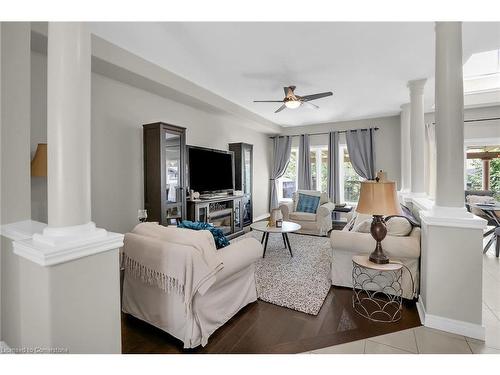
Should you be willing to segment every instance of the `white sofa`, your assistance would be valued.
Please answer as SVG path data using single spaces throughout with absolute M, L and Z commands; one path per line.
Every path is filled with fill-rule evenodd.
M 352 257 L 356 255 L 369 255 L 375 248 L 376 242 L 370 233 L 365 233 L 349 231 L 348 225 L 342 230 L 333 230 L 330 236 L 332 251 L 332 260 L 331 273 L 332 285 L 352 288 Z M 412 275 L 415 282 L 415 289 L 418 296 L 419 282 L 420 245 L 420 228 L 415 227 L 408 236 L 393 236 L 387 235 L 382 244 L 384 252 L 388 255 L 391 260 L 400 261 L 408 268 Z M 402 285 L 404 298 L 411 299 L 415 297 L 412 288 L 411 278 L 407 271 L 403 269 L 403 276 Z
M 178 236 L 173 243 L 164 238 L 155 238 L 149 235 L 130 233 L 125 234 L 124 259 L 132 253 L 140 264 L 141 258 L 131 251 L 141 247 L 147 249 L 147 257 L 153 254 L 159 264 L 165 261 L 165 252 L 177 254 L 181 257 L 180 264 L 187 268 L 200 265 L 200 251 L 192 246 L 194 236 L 213 247 L 209 252 L 214 252 L 222 264 L 215 273 L 215 281 L 210 280 L 195 293 L 192 299 L 192 303 L 188 305 L 184 296 L 176 292 L 163 290 L 141 279 L 125 266 L 122 311 L 161 329 L 184 342 L 184 348 L 193 348 L 199 345 L 205 345 L 210 335 L 224 324 L 242 308 L 248 304 L 257 300 L 254 262 L 262 256 L 263 250 L 262 245 L 253 238 L 243 239 L 217 251 L 212 236 L 209 231 L 192 231 L 185 229 L 171 228 L 170 230 L 184 231 L 180 236 L 190 236 L 185 245 L 179 242 Z M 195 262 L 190 261 L 191 257 L 195 258 Z M 170 235 L 165 229 L 159 229 Z
M 330 202 L 326 193 L 316 191 L 304 190 L 299 190 L 293 194 L 292 202 L 280 202 L 279 207 L 283 216 L 283 220 L 294 222 L 300 224 L 302 228 L 297 232 L 299 233 L 326 236 L 332 228 L 332 212 L 335 207 L 334 203 Z M 310 195 L 320 196 L 320 201 L 316 213 L 297 212 L 296 209 L 298 201 L 299 193 Z

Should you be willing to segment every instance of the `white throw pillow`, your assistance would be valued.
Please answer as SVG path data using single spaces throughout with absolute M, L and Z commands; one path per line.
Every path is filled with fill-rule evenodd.
M 366 233 L 370 233 L 371 226 L 373 219 L 371 218 L 369 219 L 367 219 L 354 226 L 353 231 L 355 232 Z
M 394 236 L 408 236 L 412 230 L 412 226 L 406 218 L 400 217 L 393 217 L 386 221 L 387 235 Z
M 359 213 L 356 212 L 355 217 L 353 228 L 355 228 L 361 223 L 367 220 L 370 220 L 370 223 L 373 218 L 373 216 L 372 215 Z
M 387 235 L 392 236 L 408 236 L 412 230 L 412 226 L 407 219 L 400 217 L 391 217 L 386 223 Z M 371 226 L 372 222 L 372 218 L 371 218 L 358 222 L 358 224 L 354 224 L 352 231 L 355 232 L 366 233 L 370 233 Z

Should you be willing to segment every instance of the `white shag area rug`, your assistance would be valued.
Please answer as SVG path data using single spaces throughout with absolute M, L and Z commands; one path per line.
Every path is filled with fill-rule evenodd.
M 256 264 L 256 279 L 258 298 L 264 301 L 313 315 L 317 315 L 328 293 L 331 286 L 330 272 L 331 268 L 331 251 L 329 238 L 288 233 L 293 255 L 293 259 L 285 246 L 281 234 L 270 233 L 265 258 L 260 258 Z M 232 241 L 237 241 L 244 238 L 253 237 L 260 241 L 262 237 L 262 232 L 252 231 Z

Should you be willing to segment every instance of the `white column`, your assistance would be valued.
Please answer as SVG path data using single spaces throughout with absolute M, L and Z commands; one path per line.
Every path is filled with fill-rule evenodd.
M 402 105 L 401 106 L 400 122 L 401 130 L 401 185 L 400 192 L 406 193 L 411 191 L 411 152 L 410 121 L 410 102 Z
M 435 205 L 424 198 L 417 198 L 413 201 L 425 207 L 420 213 L 422 227 L 420 292 L 418 308 L 422 323 L 426 326 L 478 339 L 485 339 L 485 333 L 482 321 L 482 309 L 483 231 L 486 226 L 486 221 L 467 212 L 464 206 L 463 157 L 463 96 L 462 79 L 461 22 L 437 22 L 436 27 L 436 136 L 437 161 L 436 200 Z
M 21 327 L 31 327 L 19 343 L 23 347 L 50 347 L 65 348 L 71 353 L 121 353 L 120 309 L 119 258 L 118 249 L 123 246 L 123 235 L 98 228 L 91 222 L 90 161 L 90 110 L 91 58 L 90 35 L 83 23 L 49 23 L 48 32 L 47 132 L 48 154 L 48 226 L 39 232 L 14 242 L 14 254 L 27 260 L 20 263 L 19 281 L 22 299 L 27 304 L 20 304 Z M 34 308 L 28 303 L 41 300 Z
M 435 66 L 436 72 L 435 91 L 436 113 L 436 138 L 437 166 L 436 205 L 450 207 L 464 207 L 464 111 L 462 55 L 462 26 L 460 22 L 437 22 L 436 27 L 436 57 Z
M 48 227 L 76 226 L 89 223 L 91 218 L 90 185 L 90 103 L 91 57 L 90 34 L 83 23 L 50 22 L 48 28 L 47 116 L 48 164 Z
M 427 79 L 408 81 L 408 87 L 410 91 L 410 107 L 411 105 L 410 122 L 411 150 L 411 192 L 415 195 L 425 195 L 425 165 L 424 161 L 425 143 L 424 105 L 424 87 Z

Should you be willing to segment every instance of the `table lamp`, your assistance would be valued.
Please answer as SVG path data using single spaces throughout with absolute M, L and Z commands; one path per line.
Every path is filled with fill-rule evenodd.
M 361 184 L 360 196 L 356 210 L 359 213 L 374 215 L 370 231 L 376 242 L 376 249 L 369 255 L 369 260 L 374 263 L 381 264 L 385 264 L 389 262 L 389 258 L 384 253 L 382 248 L 381 241 L 386 237 L 387 231 L 383 216 L 394 215 L 399 215 L 401 211 L 397 196 L 395 182 L 391 181 L 381 180 L 378 178 L 375 180 L 363 181 Z

